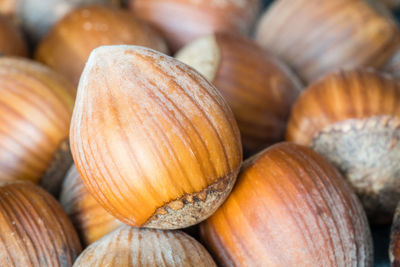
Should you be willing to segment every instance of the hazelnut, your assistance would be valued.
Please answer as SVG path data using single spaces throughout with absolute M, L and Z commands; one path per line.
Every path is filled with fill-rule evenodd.
M 211 217 L 201 224 L 201 234 L 205 244 L 215 256 L 221 266 L 372 266 L 372 239 L 365 214 L 359 201 L 354 193 L 337 170 L 322 157 L 308 148 L 290 143 L 280 143 L 265 150 L 244 162 L 240 175 L 233 191 L 226 201 Z
M 74 103 L 75 89 L 69 82 L 47 67 L 27 59 L 1 57 L 0 62 L 0 112 L 0 151 L 0 181 L 23 180 L 29 180 L 36 183 L 41 182 L 43 186 L 53 194 L 57 194 L 61 185 L 61 181 L 72 162 L 72 157 L 69 151 L 68 139 L 69 127 Z
M 21 25 L 32 43 L 35 44 L 40 41 L 61 18 L 78 7 L 90 4 L 101 4 L 108 5 L 106 4 L 120 5 L 119 0 L 38 0 L 5 0 L 14 2 L 13 4 L 9 3 L 9 12 L 14 13 L 14 16 Z M 10 8 L 15 8 L 11 12 Z
M 310 82 L 338 68 L 370 67 L 381 68 L 390 60 L 400 42 L 400 36 L 398 27 L 389 11 L 377 1 L 369 0 L 339 0 L 331 1 L 309 0 L 276 0 L 266 12 L 261 19 L 257 29 L 256 38 L 258 43 L 287 62 L 305 81 Z
M 179 51 L 175 57 L 179 60 L 193 67 L 213 83 L 229 104 L 233 111 L 239 127 L 245 152 L 249 154 L 256 152 L 272 144 L 283 140 L 287 121 L 291 107 L 303 87 L 300 81 L 288 68 L 284 63 L 247 38 L 239 35 L 224 33 L 217 33 L 202 37 L 189 44 Z
M 187 266 L 216 267 L 215 263 L 204 247 L 194 239 L 182 232 L 178 231 L 163 231 L 152 229 L 138 229 L 127 226 L 123 226 L 94 243 L 84 250 L 75 263 L 73 267 L 98 267 L 107 266 L 114 267 L 135 266 L 139 267 L 150 266 L 169 266 L 174 267 Z
M 60 196 L 60 202 L 66 212 L 70 217 L 80 235 L 84 245 L 89 245 L 103 236 L 111 232 L 123 224 L 116 219 L 103 208 L 89 193 L 85 187 L 76 169 L 75 165 L 72 165 L 67 175 L 64 180 Z
M 78 94 L 71 125 L 70 137 L 72 154 L 77 168 L 88 190 L 99 203 L 120 221 L 133 226 L 174 229 L 191 226 L 207 218 L 223 203 L 233 187 L 242 159 L 242 151 L 239 131 L 232 112 L 227 104 L 215 88 L 195 70 L 176 60 L 163 54 L 147 48 L 135 46 L 105 46 L 94 49 L 84 69 L 78 89 Z
M 0 197 L 1 201 L 0 208 L 0 245 L 1 249 L 0 260 L 3 266 L 24 266 L 28 267 L 39 266 L 71 266 L 75 259 L 81 251 L 81 247 L 78 236 L 69 219 L 57 201 L 49 194 L 39 187 L 29 182 L 18 182 L 8 183 L 0 182 Z
M 327 75 L 309 86 L 299 97 L 292 110 L 287 129 L 286 140 L 309 146 L 322 155 L 337 167 L 352 185 L 359 196 L 371 220 L 377 223 L 390 221 L 397 203 L 400 199 L 400 167 L 397 163 L 400 158 L 400 127 L 400 85 L 391 78 L 371 70 L 349 70 L 347 71 L 338 71 Z
M 222 31 L 236 33 L 249 34 L 257 18 L 261 8 L 261 0 L 205 0 L 201 1 L 187 0 L 130 0 L 130 8 L 138 17 L 148 22 L 159 30 L 167 40 L 170 47 L 173 51 L 176 51 L 188 43 L 206 34 Z
M 116 8 L 107 7 L 99 5 L 93 5 L 76 9 L 67 15 L 58 23 L 54 27 L 39 45 L 35 54 L 35 59 L 46 64 L 67 77 L 76 85 L 77 85 L 84 66 L 92 50 L 97 47 L 103 45 L 109 45 L 128 44 L 146 46 L 160 51 L 166 53 L 168 52 L 166 45 L 156 32 L 146 24 L 138 20 L 128 11 Z

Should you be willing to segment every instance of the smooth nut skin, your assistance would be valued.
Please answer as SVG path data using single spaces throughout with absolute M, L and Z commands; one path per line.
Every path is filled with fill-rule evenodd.
M 89 193 L 85 187 L 74 165 L 70 169 L 63 183 L 60 198 L 60 202 L 66 212 L 70 217 L 74 225 L 78 231 L 85 246 L 89 245 L 105 235 L 111 232 L 123 224 L 116 219 L 103 208 Z
M 13 183 L 0 183 L 0 252 L 0 261 L 2 266 L 28 267 L 41 266 L 57 266 L 61 267 L 72 266 L 75 259 L 81 251 L 81 247 L 78 236 L 69 219 L 57 201 L 49 194 L 39 187 L 29 182 L 15 182 Z
M 140 229 L 127 226 L 123 226 L 94 243 L 84 250 L 73 266 L 76 267 L 84 267 L 88 266 L 95 267 L 107 266 L 112 267 L 130 267 L 153 266 L 169 266 L 174 267 L 187 266 L 216 267 L 216 265 L 211 257 L 204 247 L 193 238 L 180 231 L 165 231 L 149 229 Z
M 220 31 L 245 34 L 249 34 L 261 9 L 261 0 L 242 0 L 238 1 L 234 0 L 204 0 L 200 1 L 192 0 L 130 0 L 130 8 L 138 17 L 148 22 L 159 30 L 167 40 L 168 44 L 172 51 L 176 51 L 188 43 L 204 35 Z
M 121 221 L 130 225 L 173 229 L 187 227 L 196 224 L 210 216 L 225 199 L 233 186 L 242 160 L 242 151 L 239 131 L 231 110 L 217 90 L 203 77 L 193 69 L 178 61 L 163 54 L 147 48 L 135 46 L 102 46 L 92 52 L 81 78 L 70 131 L 71 148 L 76 166 L 88 190 L 104 208 Z
M 287 129 L 286 140 L 309 146 L 321 154 L 337 167 L 350 182 L 360 198 L 371 220 L 377 223 L 384 223 L 391 220 L 397 203 L 400 199 L 400 179 L 399 174 L 400 168 L 397 163 L 400 157 L 400 145 L 397 140 L 400 136 L 400 86 L 393 78 L 368 70 L 354 70 L 350 71 L 339 71 L 330 74 L 310 85 L 297 100 L 292 110 Z
M 222 33 L 217 33 L 202 37 L 189 44 L 177 53 L 176 58 L 193 67 L 208 78 L 222 94 L 234 112 L 241 134 L 244 151 L 249 154 L 259 151 L 267 146 L 283 140 L 287 121 L 291 107 L 301 90 L 302 85 L 298 77 L 282 62 L 249 39 L 236 34 Z
M 256 39 L 259 44 L 284 60 L 307 82 L 311 82 L 324 75 L 339 68 L 367 67 L 382 68 L 391 58 L 400 42 L 400 36 L 398 26 L 388 11 L 378 1 L 370 0 L 340 0 L 330 1 L 308 0 L 278 0 L 268 9 L 261 19 L 256 32 Z
M 35 59 L 44 63 L 67 77 L 77 86 L 85 64 L 92 50 L 99 46 L 106 45 L 116 45 L 123 44 L 138 45 L 152 48 L 160 51 L 164 53 L 169 53 L 164 41 L 151 27 L 135 18 L 129 11 L 100 5 L 94 5 L 78 8 L 68 14 L 59 22 L 55 26 L 39 45 L 35 54 Z
M 221 266 L 372 266 L 373 261 L 372 250 L 372 239 L 365 214 L 359 201 L 354 193 L 337 170 L 319 155 L 308 148 L 290 143 L 278 143 L 244 162 L 240 175 L 233 191 L 224 204 L 211 217 L 201 224 L 201 235 L 205 244 Z
M 49 184 L 57 180 L 58 176 L 65 177 L 61 167 L 51 174 L 51 178 L 46 176 L 48 169 L 53 165 L 58 166 L 57 163 L 62 163 L 65 157 L 56 157 L 58 150 L 64 147 L 63 141 L 68 140 L 70 122 L 75 98 L 75 89 L 69 82 L 47 67 L 43 65 L 30 60 L 24 59 L 0 57 L 0 147 L 0 181 L 23 180 L 28 180 L 38 183 L 44 176 L 50 180 Z
M 9 19 L 1 15 L 0 16 L 0 55 L 16 56 L 27 57 L 27 49 L 26 44 L 21 33 L 12 23 Z

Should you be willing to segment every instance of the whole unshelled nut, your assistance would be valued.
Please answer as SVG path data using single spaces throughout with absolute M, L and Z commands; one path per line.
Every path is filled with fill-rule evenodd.
M 180 50 L 175 57 L 179 60 L 193 67 L 213 83 L 227 101 L 233 111 L 239 127 L 245 152 L 249 154 L 256 152 L 272 144 L 283 140 L 287 121 L 292 105 L 302 89 L 302 84 L 299 79 L 284 63 L 249 39 L 240 35 L 227 33 L 216 33 L 199 38 Z
M 400 199 L 400 166 L 398 162 L 400 158 L 400 98 L 400 86 L 398 82 L 387 75 L 380 74 L 375 71 L 358 69 L 358 70 L 337 71 L 327 75 L 310 85 L 299 97 L 293 107 L 287 129 L 286 140 L 309 146 L 321 154 L 338 168 L 352 185 L 358 194 L 370 218 L 375 222 L 385 223 L 391 221 L 395 207 Z
M 188 43 L 204 35 L 220 31 L 234 33 L 249 34 L 256 20 L 261 9 L 261 0 L 163 0 L 130 0 L 130 8 L 138 17 L 148 22 L 160 31 L 166 39 L 171 49 L 176 51 Z
M 39 45 L 35 54 L 35 59 L 44 63 L 67 77 L 77 86 L 85 64 L 92 50 L 99 46 L 106 45 L 117 45 L 124 44 L 146 46 L 164 53 L 168 53 L 167 45 L 154 29 L 145 23 L 139 20 L 127 10 L 99 5 L 91 5 L 82 7 L 74 10 L 68 14 L 59 21 Z
M 163 54 L 147 48 L 135 46 L 104 46 L 93 50 L 81 78 L 70 131 L 71 148 L 76 166 L 89 191 L 103 207 L 121 221 L 129 225 L 159 228 L 183 228 L 200 222 L 212 214 L 224 201 L 232 189 L 242 161 L 242 149 L 239 131 L 232 112 L 216 88 L 195 70 L 176 60 Z

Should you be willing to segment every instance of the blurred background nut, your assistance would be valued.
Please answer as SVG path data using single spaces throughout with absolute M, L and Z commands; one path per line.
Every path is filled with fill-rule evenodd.
M 103 208 L 89 193 L 85 187 L 74 165 L 70 169 L 63 183 L 60 199 L 61 204 L 77 229 L 85 246 L 90 244 L 122 225 L 122 223 L 116 219 Z
M 240 35 L 228 33 L 217 33 L 202 37 L 187 45 L 177 53 L 176 58 L 181 61 L 195 68 L 216 86 L 232 109 L 239 127 L 245 152 L 249 154 L 256 152 L 272 144 L 283 140 L 287 121 L 292 105 L 303 87 L 298 77 L 282 62 L 249 39 Z
M 71 266 L 81 251 L 81 247 L 78 236 L 68 217 L 62 209 L 59 203 L 49 194 L 39 187 L 29 182 L 18 182 L 8 183 L 0 182 L 0 246 L 1 250 L 0 257 L 0 261 L 3 266 L 24 266 L 28 267 L 41 266 L 55 266 L 60 267 Z
M 0 62 L 0 119 L 0 177 L 0 181 L 23 180 L 29 180 L 36 183 L 41 182 L 50 192 L 57 194 L 63 177 L 72 163 L 72 157 L 69 151 L 68 140 L 69 128 L 74 102 L 75 90 L 69 82 L 47 67 L 27 59 L 1 57 Z
M 400 37 L 398 26 L 388 10 L 378 2 L 359 0 L 339 0 L 331 1 L 309 0 L 276 0 L 264 14 L 257 27 L 256 39 L 259 44 L 287 62 L 306 82 L 310 82 L 323 75 L 338 68 L 368 67 L 383 68 L 393 55 L 399 45 Z
M 174 267 L 187 266 L 216 267 L 215 263 L 204 247 L 194 239 L 182 232 L 178 231 L 164 231 L 152 229 L 140 229 L 127 226 L 123 226 L 92 244 L 84 250 L 75 263 L 73 267 L 84 267 L 89 266 L 94 267 L 111 266 L 109 267 L 142 266 L 169 266 Z
M 352 70 L 350 71 L 338 71 L 327 75 L 309 86 L 296 101 L 292 110 L 287 129 L 286 140 L 309 146 L 322 155 L 337 167 L 349 181 L 359 196 L 372 222 L 383 223 L 390 222 L 397 204 L 400 199 L 400 142 L 400 84 L 395 80 L 389 77 L 370 70 Z
M 164 53 L 168 53 L 166 45 L 162 38 L 148 25 L 138 20 L 128 11 L 117 8 L 106 7 L 99 5 L 93 5 L 76 9 L 64 17 L 41 42 L 38 47 L 35 54 L 35 59 L 46 64 L 67 77 L 77 86 L 81 73 L 90 54 L 93 49 L 99 46 L 125 44 L 145 46 L 158 50 Z
M 12 16 L 16 22 L 20 24 L 32 44 L 35 44 L 39 41 L 46 35 L 53 25 L 69 12 L 80 6 L 91 4 L 110 4 L 118 6 L 120 1 L 118 0 L 0 0 L 0 11 Z M 6 3 L 1 4 L 2 1 Z
M 249 34 L 256 20 L 261 9 L 262 0 L 221 0 L 206 0 L 202 1 L 196 0 L 130 0 L 130 8 L 138 17 L 148 22 L 159 30 L 167 40 L 170 47 L 173 51 L 176 51 L 186 44 L 206 34 L 222 31 L 226 32 L 241 33 L 247 35 Z

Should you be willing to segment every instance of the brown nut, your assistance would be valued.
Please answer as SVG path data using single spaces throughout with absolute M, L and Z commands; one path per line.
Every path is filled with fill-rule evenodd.
M 11 0 L 15 3 L 10 3 L 9 6 L 8 12 L 12 14 L 16 20 L 21 26 L 31 42 L 35 44 L 40 41 L 61 18 L 78 7 L 90 4 L 102 4 L 107 5 L 112 4 L 116 6 L 120 4 L 118 0 L 38 0 Z
M 285 64 L 250 40 L 239 35 L 224 33 L 218 33 L 202 37 L 189 44 L 179 51 L 175 57 L 179 60 L 193 67 L 213 83 L 227 101 L 233 111 L 240 130 L 244 149 L 248 153 L 253 153 L 262 149 L 269 145 L 283 140 L 287 121 L 291 107 L 300 92 L 302 85 L 298 78 L 291 72 Z
M 178 231 L 163 231 L 151 229 L 138 229 L 127 226 L 123 226 L 94 243 L 84 250 L 75 263 L 73 267 L 84 267 L 88 266 L 95 267 L 109 266 L 110 267 L 120 267 L 133 266 L 137 267 L 154 266 L 169 266 L 174 267 L 187 266 L 216 267 L 216 265 L 211 257 L 204 247 L 194 239 L 182 232 Z
M 92 50 L 97 47 L 103 45 L 111 45 L 126 44 L 146 46 L 160 51 L 164 53 L 168 52 L 166 45 L 156 32 L 146 24 L 138 20 L 129 12 L 125 10 L 98 5 L 94 5 L 76 9 L 67 15 L 58 23 L 55 26 L 39 45 L 35 54 L 35 59 L 46 64 L 67 77 L 77 86 L 81 73 L 88 58 Z
M 130 8 L 138 17 L 150 23 L 158 29 L 164 36 L 167 40 L 170 47 L 173 51 L 176 51 L 188 43 L 206 34 L 222 31 L 236 33 L 249 34 L 261 8 L 261 0 L 204 0 L 200 1 L 192 0 L 130 0 Z
M 102 206 L 118 219 L 129 225 L 169 229 L 183 228 L 200 222 L 212 214 L 224 201 L 232 189 L 242 161 L 242 151 L 239 131 L 231 110 L 219 93 L 207 80 L 194 70 L 179 61 L 151 49 L 135 46 L 102 46 L 93 51 L 82 75 L 72 121 L 70 134 L 71 148 L 76 166 L 88 190 Z
M 76 169 L 75 165 L 72 165 L 64 181 L 60 196 L 60 202 L 66 212 L 70 217 L 73 223 L 78 231 L 85 246 L 94 242 L 103 236 L 111 232 L 123 224 L 116 219 L 103 208 L 89 193 L 85 187 Z
M 81 247 L 78 236 L 69 219 L 57 201 L 41 188 L 29 182 L 16 182 L 12 183 L 0 183 L 0 261 L 2 266 L 22 266 L 26 267 L 43 266 L 72 266 L 72 264 L 81 251 Z
M 338 68 L 370 67 L 381 68 L 390 60 L 400 42 L 400 34 L 396 23 L 384 6 L 372 0 L 339 0 L 331 1 L 309 0 L 277 0 L 265 13 L 258 26 L 256 37 L 258 43 L 280 57 L 292 67 L 305 81 L 310 82 Z
M 336 166 L 350 182 L 358 194 L 368 214 L 372 221 L 385 223 L 391 220 L 395 208 L 400 198 L 400 167 L 397 163 L 400 158 L 400 101 L 400 85 L 392 78 L 368 70 L 337 71 L 326 76 L 309 86 L 298 99 L 293 108 L 288 125 L 286 139 L 304 145 L 310 146 Z
M 319 155 L 309 148 L 289 143 L 280 143 L 269 148 L 245 161 L 234 189 L 226 201 L 211 217 L 201 224 L 201 234 L 205 244 L 215 256 L 221 266 L 372 266 L 372 239 L 365 214 L 359 201 L 354 193 L 337 170 Z
M 63 177 L 72 163 L 72 157 L 69 151 L 68 138 L 69 128 L 74 102 L 75 90 L 69 82 L 47 67 L 30 60 L 2 57 L 0 61 L 0 144 L 0 181 L 21 180 L 29 180 L 37 183 L 41 181 L 45 188 L 52 193 L 57 194 Z

